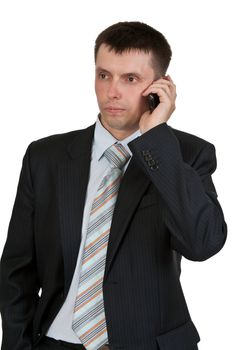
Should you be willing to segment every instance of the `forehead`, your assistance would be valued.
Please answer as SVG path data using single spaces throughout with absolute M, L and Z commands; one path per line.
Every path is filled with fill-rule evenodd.
M 124 73 L 129 72 L 137 72 L 140 74 L 153 72 L 152 63 L 152 52 L 147 53 L 139 50 L 133 49 L 121 53 L 117 53 L 113 50 L 110 50 L 109 46 L 102 44 L 99 49 L 97 54 L 96 61 L 96 69 L 104 69 L 110 72 L 114 72 L 116 71 Z

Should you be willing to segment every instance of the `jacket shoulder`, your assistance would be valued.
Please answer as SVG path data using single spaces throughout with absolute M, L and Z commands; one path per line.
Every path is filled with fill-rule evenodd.
M 33 141 L 32 141 L 30 145 L 29 145 L 33 151 L 53 150 L 53 149 L 57 150 L 61 148 L 65 147 L 70 143 L 71 143 L 73 139 L 79 135 L 82 131 L 83 130 L 76 130 L 68 132 L 59 134 L 50 135 Z
M 169 127 L 175 135 L 181 144 L 185 145 L 189 144 L 193 144 L 197 146 L 202 147 L 209 145 L 209 146 L 213 146 L 214 145 L 210 142 L 196 135 L 183 131 L 176 129 L 170 126 Z
M 189 161 L 189 163 L 191 159 L 195 160 L 195 159 L 204 149 L 209 151 L 207 152 L 212 155 L 215 156 L 215 149 L 214 145 L 210 142 L 198 136 L 173 128 L 169 126 L 170 129 L 173 133 L 177 139 L 180 145 L 181 150 L 184 160 Z
M 76 145 L 90 136 L 94 129 L 94 124 L 84 129 L 76 130 L 64 133 L 51 135 L 34 141 L 29 144 L 28 149 L 32 158 L 35 159 L 40 158 L 45 156 L 50 158 L 51 156 L 56 158 L 61 156 L 71 149 L 74 144 Z

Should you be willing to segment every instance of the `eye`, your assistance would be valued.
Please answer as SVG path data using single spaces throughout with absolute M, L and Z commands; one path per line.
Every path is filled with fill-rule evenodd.
M 136 77 L 132 75 L 129 75 L 127 78 L 128 82 L 132 83 L 136 81 Z
M 107 79 L 107 75 L 105 73 L 101 72 L 99 74 L 99 78 L 102 80 L 106 80 Z

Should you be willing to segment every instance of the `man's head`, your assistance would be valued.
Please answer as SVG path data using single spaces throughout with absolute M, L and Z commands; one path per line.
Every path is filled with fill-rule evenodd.
M 138 129 L 141 116 L 148 108 L 146 99 L 142 94 L 148 87 L 154 81 L 165 75 L 168 66 L 171 58 L 171 49 L 164 36 L 153 28 L 145 24 L 138 22 L 121 22 L 111 26 L 100 33 L 96 40 L 95 49 L 96 76 L 95 83 L 95 87 L 100 113 L 100 118 L 103 125 L 113 136 L 120 140 L 128 136 Z
M 160 76 L 164 76 L 166 72 L 170 62 L 172 54 L 171 48 L 163 34 L 158 31 L 150 26 L 144 23 L 138 22 L 120 22 L 110 26 L 100 33 L 96 40 L 95 45 L 95 63 L 96 61 L 98 52 L 101 45 L 104 44 L 108 46 L 110 50 L 120 54 L 132 50 L 138 50 L 147 53 L 152 53 L 152 66 L 155 70 L 156 74 L 160 73 L 159 74 Z

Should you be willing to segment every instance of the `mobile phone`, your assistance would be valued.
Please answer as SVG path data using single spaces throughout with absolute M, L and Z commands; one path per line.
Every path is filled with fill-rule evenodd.
M 147 98 L 150 111 L 152 113 L 155 108 L 157 107 L 160 102 L 159 96 L 156 94 L 152 94 L 152 93 L 148 95 Z

